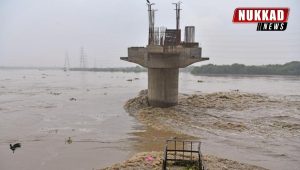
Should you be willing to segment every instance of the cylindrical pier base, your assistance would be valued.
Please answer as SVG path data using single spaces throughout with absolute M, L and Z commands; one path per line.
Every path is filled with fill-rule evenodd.
M 148 99 L 149 103 L 151 106 L 160 107 L 167 107 L 175 105 L 178 103 L 178 83 L 179 69 L 177 68 L 148 68 Z

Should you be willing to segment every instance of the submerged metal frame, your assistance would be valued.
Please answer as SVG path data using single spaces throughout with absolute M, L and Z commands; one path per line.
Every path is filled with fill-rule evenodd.
M 203 162 L 202 158 L 201 149 L 201 143 L 200 141 L 186 140 L 175 139 L 177 138 L 173 139 L 170 139 L 166 141 L 165 149 L 164 154 L 162 169 L 165 170 L 167 169 L 168 161 L 176 163 L 181 162 L 191 162 L 189 163 L 197 162 L 198 170 L 204 170 L 206 169 Z M 196 145 L 198 147 L 192 147 Z M 186 159 L 187 156 L 190 159 Z M 175 147 L 170 147 L 173 145 Z M 196 159 L 194 158 L 195 156 L 196 154 Z

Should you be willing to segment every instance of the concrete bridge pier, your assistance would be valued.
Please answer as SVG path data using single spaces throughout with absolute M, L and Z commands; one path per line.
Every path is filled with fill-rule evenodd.
M 149 27 L 149 32 L 148 45 L 145 47 L 128 47 L 128 57 L 122 57 L 119 59 L 138 64 L 148 69 L 148 101 L 151 106 L 158 107 L 167 107 L 175 105 L 178 103 L 178 86 L 179 68 L 184 68 L 194 63 L 207 60 L 210 58 L 202 57 L 202 49 L 197 42 L 195 42 L 195 26 L 185 26 L 185 40 L 181 42 L 181 31 L 179 22 L 180 16 L 180 7 L 181 1 L 176 4 L 176 29 L 171 29 L 155 27 L 154 20 L 155 16 L 154 15 L 156 10 L 153 10 L 152 6 L 155 3 L 147 3 L 148 7 Z
M 148 100 L 150 105 L 156 107 L 167 107 L 175 105 L 178 103 L 178 85 L 179 69 L 177 68 L 148 68 Z
M 178 86 L 179 68 L 184 68 L 191 64 L 202 61 L 208 60 L 208 58 L 201 57 L 201 47 L 198 46 L 198 43 L 182 43 L 181 45 L 175 46 L 148 45 L 147 47 L 132 47 L 128 48 L 128 57 L 121 57 L 121 59 L 126 61 L 135 63 L 147 68 L 148 68 L 148 100 L 150 105 L 156 107 L 166 107 L 173 106 L 178 104 Z

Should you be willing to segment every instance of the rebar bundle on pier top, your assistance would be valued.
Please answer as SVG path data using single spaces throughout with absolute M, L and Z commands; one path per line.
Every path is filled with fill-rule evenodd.
M 148 101 L 151 106 L 160 107 L 167 107 L 175 105 L 178 103 L 178 84 L 179 68 L 184 68 L 191 64 L 202 61 L 210 59 L 202 57 L 202 49 L 197 42 L 195 42 L 195 26 L 189 26 L 185 27 L 184 42 L 181 41 L 180 16 L 180 12 L 182 9 L 180 8 L 181 2 L 174 3 L 176 12 L 176 29 L 170 29 L 163 27 L 155 27 L 155 10 L 153 8 L 154 3 L 148 2 L 149 31 L 148 44 L 146 47 L 132 47 L 128 48 L 128 57 L 121 57 L 122 60 L 135 63 L 147 68 L 148 68 Z

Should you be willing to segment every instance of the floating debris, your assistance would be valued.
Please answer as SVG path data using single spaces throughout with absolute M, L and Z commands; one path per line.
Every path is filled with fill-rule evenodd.
M 227 113 L 233 112 L 244 114 L 242 111 L 249 112 L 252 108 L 279 107 L 289 107 L 293 109 L 292 105 L 296 105 L 297 108 L 300 102 L 293 102 L 270 99 L 269 97 L 258 94 L 245 93 L 241 92 L 218 92 L 206 94 L 188 95 L 180 95 L 179 101 L 177 106 L 162 109 L 158 108 L 149 107 L 147 95 L 147 90 L 142 90 L 137 98 L 128 100 L 124 107 L 129 113 L 137 118 L 142 122 L 148 125 L 159 130 L 162 129 L 166 129 L 175 131 L 179 131 L 182 127 L 168 122 L 176 122 L 179 124 L 184 124 L 186 129 L 192 129 L 189 131 L 195 130 L 195 135 L 198 133 L 196 129 L 200 129 L 209 131 L 214 130 L 230 132 L 254 132 L 259 135 L 266 130 L 275 134 L 281 134 L 283 133 L 287 135 L 295 133 L 300 129 L 300 124 L 292 119 L 279 117 L 281 118 L 276 120 L 276 117 L 268 116 L 265 118 L 261 117 L 254 119 L 249 122 L 240 118 L 234 118 L 233 115 Z M 193 122 L 186 118 L 187 117 L 193 117 Z M 209 108 L 210 112 L 206 112 Z
M 148 155 L 145 159 L 145 160 L 148 164 L 152 164 L 154 160 L 154 159 L 155 158 L 150 155 Z
M 203 83 L 205 81 L 201 80 L 196 81 L 199 83 Z
M 133 80 L 132 79 L 128 79 L 126 80 L 132 82 Z
M 10 148 L 13 152 L 14 154 L 15 149 L 20 148 L 21 147 L 21 143 L 15 143 L 14 145 L 10 144 Z
M 73 141 L 70 136 L 65 142 L 66 143 L 71 144 Z
M 74 98 L 71 98 L 68 100 L 72 101 L 76 101 L 78 99 Z
M 220 95 L 219 98 L 226 99 L 231 99 L 226 95 Z
M 50 92 L 50 94 L 55 95 L 60 95 L 62 93 L 56 92 Z
M 139 80 L 139 78 L 134 78 L 134 80 Z
M 53 133 L 57 134 L 58 133 L 58 129 L 51 129 L 53 130 L 48 130 L 48 133 L 54 134 Z

